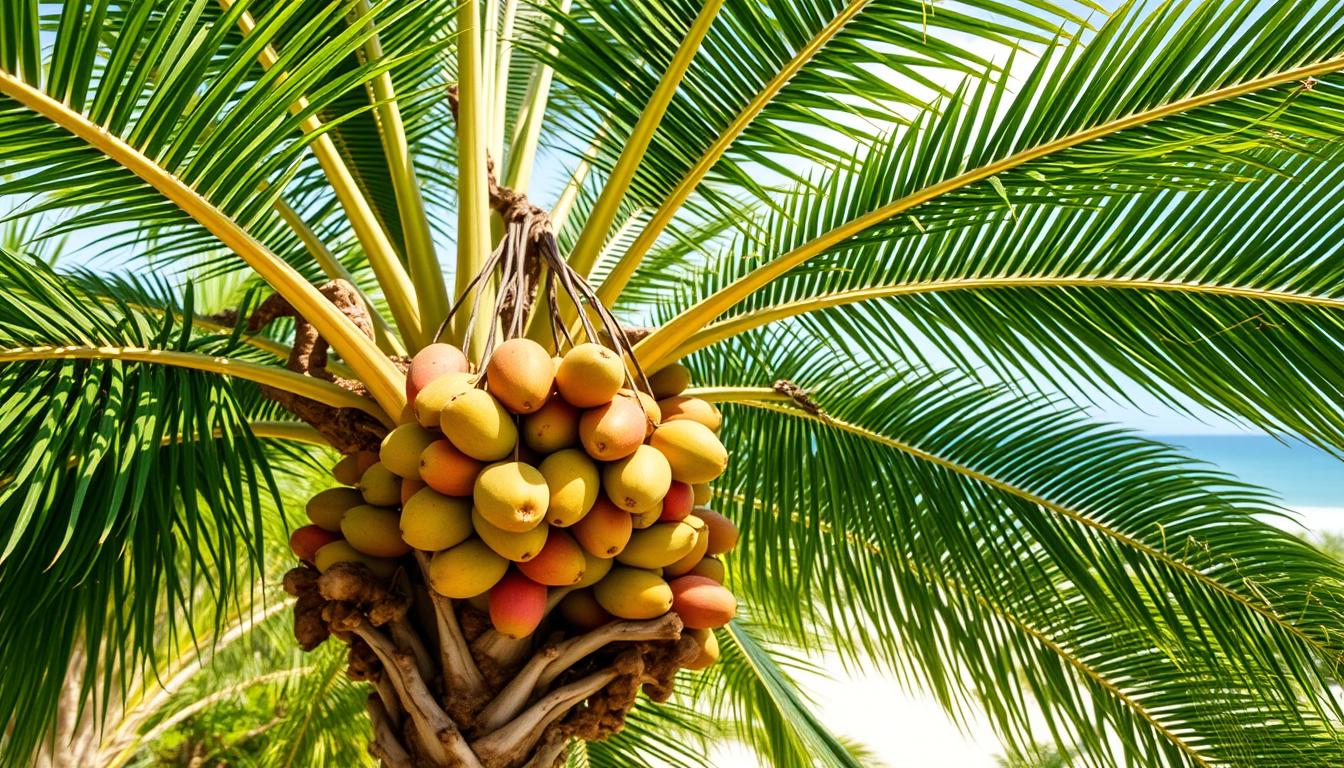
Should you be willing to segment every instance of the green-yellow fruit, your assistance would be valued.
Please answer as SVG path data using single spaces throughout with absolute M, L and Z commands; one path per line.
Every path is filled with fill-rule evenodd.
M 343 485 L 352 486 L 358 483 L 361 473 L 358 466 L 359 460 L 356 455 L 350 454 L 342 457 L 332 468 L 331 472 L 334 479 Z
M 689 629 L 684 631 L 683 635 L 692 637 L 695 641 L 699 650 L 698 656 L 684 666 L 685 669 L 695 671 L 706 669 L 716 663 L 720 655 L 719 643 L 712 629 Z
M 395 510 L 362 504 L 347 511 L 341 520 L 341 531 L 347 541 L 356 549 L 363 553 L 377 557 L 398 557 L 411 551 L 409 545 L 402 539 L 399 524 L 399 515 Z
M 521 533 L 537 527 L 546 515 L 549 506 L 550 490 L 542 473 L 530 465 L 520 462 L 509 461 L 488 465 L 477 478 L 473 491 L 474 504 L 482 517 L 496 527 L 508 532 Z
M 683 365 L 679 363 L 675 363 L 658 371 L 649 377 L 649 383 L 655 397 L 662 399 L 678 395 L 690 385 L 691 377 L 689 370 Z
M 319 492 L 310 499 L 305 507 L 307 515 L 313 523 L 329 531 L 339 531 L 341 518 L 348 509 L 363 504 L 364 500 L 358 490 L 351 488 L 330 488 Z
M 419 478 L 419 468 L 422 452 L 438 438 L 420 425 L 407 423 L 401 425 L 389 432 L 382 442 L 379 455 L 381 463 L 398 476 L 404 478 Z
M 722 424 L 722 416 L 719 410 L 712 404 L 702 399 L 691 397 L 677 396 L 671 398 L 663 399 L 658 402 L 659 409 L 664 421 L 687 420 L 697 421 L 717 434 Z
M 540 410 L 525 417 L 522 423 L 522 439 L 529 448 L 544 453 L 551 453 L 574 445 L 578 442 L 580 411 L 559 397 L 552 397 Z
M 657 523 L 644 530 L 635 531 L 632 535 L 629 543 L 615 558 L 624 565 L 647 569 L 664 568 L 677 562 L 694 551 L 699 533 L 694 527 L 684 522 L 676 523 Z
M 477 378 L 471 374 L 458 372 L 437 377 L 419 391 L 413 402 L 413 410 L 419 424 L 423 427 L 431 429 L 440 427 L 442 411 L 452 398 L 475 387 Z
M 682 523 L 695 529 L 695 542 L 690 552 L 675 562 L 664 567 L 664 575 L 669 578 L 680 576 L 689 573 L 706 555 L 710 539 L 707 527 L 703 520 L 693 515 L 684 519 Z
M 576 589 L 582 589 L 594 585 L 607 575 L 613 566 L 615 560 L 608 558 L 603 558 L 592 554 L 585 549 L 583 553 L 585 561 L 584 571 L 580 581 L 572 585 Z
M 670 586 L 658 575 L 647 570 L 617 566 L 604 579 L 593 587 L 594 596 L 603 609 L 617 617 L 629 620 L 644 620 L 656 618 L 667 613 L 671 609 L 673 596 Z
M 549 503 L 545 518 L 547 523 L 560 527 L 570 526 L 582 519 L 596 502 L 599 491 L 599 473 L 596 464 L 580 449 L 565 449 L 547 456 L 538 469 L 549 489 Z
M 726 469 L 728 458 L 726 450 L 723 445 L 711 430 L 698 422 L 689 420 L 665 421 L 654 433 L 649 443 L 664 455 L 671 469 L 671 478 L 686 483 L 706 483 L 718 477 Z
M 555 368 L 550 356 L 540 344 L 525 338 L 515 338 L 502 343 L 493 353 L 487 365 L 486 375 L 490 392 L 512 412 L 522 414 L 532 413 L 540 409 L 547 400 L 555 381 Z
M 477 509 L 472 511 L 472 524 L 478 535 L 494 552 L 513 562 L 525 562 L 534 558 L 546 544 L 550 529 L 546 524 L 538 525 L 527 531 L 521 532 L 506 531 L 495 526 L 483 517 Z
M 692 485 L 694 495 L 692 500 L 696 506 L 702 506 L 708 504 L 712 498 L 712 487 L 707 483 L 701 483 Z
M 508 569 L 509 561 L 492 551 L 482 540 L 470 539 L 452 548 L 438 553 L 431 558 L 428 568 L 428 578 L 435 591 L 444 596 L 455 599 L 468 599 L 486 592 L 502 579 Z
M 358 487 L 366 503 L 375 506 L 395 506 L 400 502 L 401 488 L 401 479 L 385 465 L 379 462 L 369 467 L 362 476 Z
M 453 397 L 444 408 L 441 415 L 440 426 L 445 435 L 460 451 L 473 458 L 483 461 L 500 461 L 512 452 L 517 442 L 517 430 L 512 416 L 501 403 L 488 393 L 478 389 L 470 389 Z
M 602 483 L 607 496 L 619 507 L 633 513 L 646 511 L 657 505 L 667 493 L 673 478 L 669 461 L 660 451 L 648 445 L 639 445 L 631 456 L 607 465 L 603 471 Z
M 702 576 L 713 580 L 722 584 L 725 580 L 725 568 L 723 563 L 719 558 L 712 556 L 706 556 L 695 565 L 689 572 L 690 574 Z
M 363 563 L 372 572 L 376 575 L 383 578 L 389 578 L 395 573 L 397 566 L 395 561 L 371 556 L 358 551 L 346 541 L 342 540 L 327 544 L 318 549 L 314 557 L 314 564 L 320 572 L 325 572 L 337 563 L 342 562 Z
M 598 557 L 611 558 L 624 549 L 632 535 L 632 522 L 630 514 L 612 504 L 607 498 L 601 496 L 587 515 L 569 529 L 586 551 Z
M 416 549 L 433 552 L 453 547 L 469 538 L 473 531 L 470 500 L 442 495 L 430 488 L 424 488 L 412 495 L 403 506 L 400 518 L 400 529 L 402 540 Z
M 580 408 L 592 408 L 610 401 L 621 387 L 626 377 L 625 367 L 619 354 L 599 344 L 585 343 L 573 347 L 564 357 L 555 374 L 555 384 L 562 397 L 570 403 Z

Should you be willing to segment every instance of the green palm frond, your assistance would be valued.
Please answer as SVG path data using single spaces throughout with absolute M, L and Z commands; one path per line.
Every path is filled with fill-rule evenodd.
M 710 344 L 750 328 L 802 313 L 822 331 L 864 338 L 855 328 L 881 328 L 885 336 L 905 338 L 904 355 L 940 354 L 970 371 L 987 365 L 1005 379 L 1022 378 L 1056 390 L 1076 392 L 1083 386 L 1125 398 L 1127 382 L 1136 382 L 1178 409 L 1191 402 L 1272 431 L 1289 431 L 1338 450 L 1344 447 L 1344 383 L 1333 360 L 1344 329 L 1344 286 L 1331 238 L 1331 212 L 1339 203 L 1344 164 L 1337 146 L 1307 155 L 1285 150 L 1257 152 L 1257 163 L 1282 171 L 1264 179 L 1200 192 L 1164 190 L 1067 209 L 1036 203 L 1018 206 L 1014 218 L 991 212 L 964 226 L 877 242 L 821 257 L 762 290 L 690 340 L 689 349 Z M 722 261 L 723 271 L 704 281 L 718 286 L 730 278 L 752 246 L 744 245 Z M 808 236 L 781 215 L 771 226 L 778 242 Z M 797 207 L 802 222 L 819 206 L 811 200 Z M 1268 221 L 1254 212 L 1275 211 Z
M 1279 514 L 1258 492 L 1188 460 L 1161 445 L 1118 430 L 1095 427 L 1051 403 L 1016 400 L 952 376 L 898 372 L 876 379 L 855 375 L 859 361 L 835 367 L 844 354 L 830 342 L 777 334 L 708 350 L 697 361 L 706 382 L 756 383 L 763 389 L 728 398 L 724 437 L 735 458 L 719 502 L 743 525 L 745 548 L 732 562 L 736 585 L 766 619 L 806 637 L 812 622 L 839 628 L 832 640 L 859 660 L 870 655 L 890 663 L 933 691 L 954 712 L 973 702 L 986 710 L 1010 744 L 1032 744 L 1028 702 L 1035 699 L 1067 742 L 1077 742 L 1097 765 L 1121 765 L 1157 753 L 1174 766 L 1235 763 L 1253 755 L 1266 764 L 1330 765 L 1337 754 L 1337 706 L 1316 663 L 1332 668 L 1344 657 L 1334 630 L 1344 609 L 1344 568 L 1259 518 Z M 768 388 L 778 378 L 789 378 L 810 390 L 823 415 L 814 415 Z M 1125 744 L 1127 757 L 1111 755 L 1097 721 Z
M 106 653 L 90 653 L 84 683 L 111 692 L 151 657 L 162 632 L 161 618 L 194 615 L 193 584 L 204 578 L 216 602 L 227 599 L 259 552 L 262 500 L 277 493 L 263 450 L 247 427 L 248 418 L 224 378 L 188 369 L 105 360 L 57 360 L 6 363 L 0 367 L 0 397 L 6 404 L 0 430 L 0 516 L 5 522 L 0 588 L 0 658 L 10 673 L 0 685 L 0 709 L 11 714 L 5 750 L 8 755 L 28 755 L 52 721 L 63 681 L 60 674 L 76 645 Z M 120 345 L 186 353 L 228 354 L 237 344 L 231 336 L 193 336 L 189 322 L 174 314 L 148 315 L 86 293 L 42 267 L 0 253 L 0 348 L 40 345 Z
M 1279 147 L 1309 154 L 1317 141 L 1338 138 L 1344 99 L 1336 71 L 1344 68 L 1344 10 L 1323 11 L 1305 0 L 1267 7 L 1251 0 L 1164 4 L 1145 16 L 1142 4 L 1128 4 L 1109 19 L 1085 46 L 1079 37 L 1065 47 L 1048 47 L 1014 94 L 1005 82 L 968 82 L 946 106 L 875 146 L 853 174 L 835 174 L 812 199 L 826 201 L 810 217 L 754 258 L 731 285 L 706 296 L 640 347 L 651 364 L 662 364 L 682 342 L 751 293 L 822 253 L 964 222 L 1040 199 L 1055 205 L 1096 203 L 1098 195 L 1130 194 L 1151 187 L 1207 186 L 1274 172 L 1258 149 Z M 1220 33 L 1219 55 L 1206 55 L 1209 35 Z

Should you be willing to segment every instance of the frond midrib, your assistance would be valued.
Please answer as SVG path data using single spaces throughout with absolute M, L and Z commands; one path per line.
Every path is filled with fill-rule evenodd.
M 1279 289 L 1259 288 L 1214 283 L 1137 278 L 1077 276 L 1057 277 L 1031 276 L 956 278 L 862 288 L 833 292 L 744 312 L 707 325 L 670 354 L 666 360 L 680 359 L 698 350 L 761 326 L 797 315 L 850 304 L 879 299 L 973 290 L 1030 289 L 1036 288 L 1067 289 L 1071 288 L 1149 291 L 1203 295 L 1301 305 L 1344 311 L 1344 299 Z M 661 357 L 646 364 L 655 367 L 665 361 Z

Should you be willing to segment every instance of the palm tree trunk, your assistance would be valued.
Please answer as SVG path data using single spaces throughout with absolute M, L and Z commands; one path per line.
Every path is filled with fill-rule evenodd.
M 674 613 L 649 621 L 617 621 L 577 637 L 549 634 L 545 624 L 531 637 L 516 641 L 491 630 L 487 617 L 467 602 L 444 599 L 429 589 L 421 567 L 411 560 L 389 581 L 382 581 L 361 564 L 340 563 L 321 574 L 305 565 L 286 574 L 285 589 L 295 597 L 295 634 L 301 645 L 308 650 L 332 637 L 349 644 L 349 676 L 373 684 L 367 705 L 373 727 L 369 751 L 389 768 L 420 766 L 453 768 L 538 768 L 558 763 L 571 739 L 599 739 L 619 730 L 641 687 L 655 701 L 669 697 L 675 672 L 698 654 L 693 640 L 681 637 L 682 623 Z

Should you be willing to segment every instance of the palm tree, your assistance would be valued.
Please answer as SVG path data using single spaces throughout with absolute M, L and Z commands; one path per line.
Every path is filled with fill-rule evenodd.
M 498 732 L 466 741 L 457 687 L 388 696 L 414 720 L 399 736 L 372 695 L 378 737 L 357 710 L 366 691 L 330 681 L 341 656 L 295 657 L 246 617 L 274 610 L 281 514 L 313 491 L 315 471 L 405 420 L 404 357 L 440 338 L 483 362 L 497 302 L 521 320 L 504 329 L 552 345 L 548 326 L 579 331 L 588 318 L 534 272 L 542 260 L 637 332 L 631 358 L 650 374 L 685 360 L 699 396 L 721 407 L 731 466 L 714 485 L 714 504 L 741 527 L 744 544 L 727 565 L 743 613 L 718 633 L 723 655 L 708 671 L 679 673 L 669 703 L 639 702 L 612 739 L 567 747 L 574 764 L 694 764 L 706 739 L 745 740 L 771 765 L 860 765 L 866 753 L 825 729 L 786 674 L 796 651 L 832 650 L 848 662 L 893 669 L 957 714 L 982 709 L 1014 753 L 1049 738 L 1094 765 L 1333 766 L 1344 760 L 1344 715 L 1329 686 L 1344 655 L 1344 566 L 1266 521 L 1281 512 L 1268 495 L 1129 431 L 1093 422 L 1089 404 L 1143 393 L 1179 411 L 1213 414 L 1336 453 L 1344 451 L 1344 286 L 1337 210 L 1344 195 L 1344 6 L 1319 0 L 1187 0 L 1102 7 L 1088 0 L 635 0 L 292 0 L 0 0 L 0 190 L 28 235 L 0 255 L 0 688 L 5 764 L 145 761 L 187 742 L 186 756 L 324 765 L 343 742 L 371 740 L 387 765 L 405 764 L 405 734 L 443 737 L 411 748 L 427 760 L 548 765 L 567 748 L 532 707 Z M 275 698 L 252 740 L 209 736 L 209 702 L 274 685 L 312 707 L 290 727 Z M 39 258 L 42 245 L 69 235 L 123 269 L 92 272 Z M 227 669 L 156 694 L 157 685 L 218 641 Z M 329 367 L 290 353 L 319 337 L 335 353 Z M 519 281 L 472 280 L 502 260 Z M 417 638 L 377 636 L 401 659 Z M 226 295 L 199 287 L 224 275 L 238 286 Z M 447 318 L 459 296 L 488 308 Z

